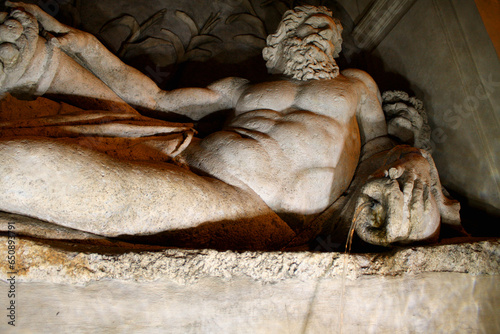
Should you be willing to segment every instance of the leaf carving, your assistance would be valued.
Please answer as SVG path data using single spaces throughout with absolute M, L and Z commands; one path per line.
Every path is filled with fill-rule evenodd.
M 229 16 L 226 20 L 226 24 L 229 24 L 236 21 L 240 21 L 244 22 L 253 27 L 254 27 L 261 36 L 267 36 L 267 32 L 261 19 L 256 16 L 251 15 L 246 13 L 241 13 L 237 14 L 234 14 Z
M 191 40 L 187 48 L 187 52 L 197 48 L 202 45 L 210 43 L 214 43 L 221 42 L 221 39 L 217 37 L 209 35 L 197 35 L 199 36 L 194 36 Z
M 185 61 L 190 60 L 204 60 L 210 57 L 212 54 L 210 51 L 202 49 L 193 49 L 186 53 L 183 60 Z
M 178 36 L 171 31 L 163 28 L 162 27 L 161 32 L 165 35 L 166 35 L 174 47 L 177 57 L 177 62 L 180 62 L 184 57 L 185 50 L 183 45 L 182 42 Z
M 190 31 L 192 37 L 197 35 L 199 34 L 199 30 L 196 24 L 192 18 L 187 14 L 184 12 L 180 11 L 176 11 L 175 14 L 178 18 L 182 20 L 188 27 Z
M 220 20 L 220 12 L 215 13 L 217 14 L 211 14 L 203 26 L 200 31 L 200 35 L 208 34 L 212 31 L 215 26 Z
M 176 59 L 168 53 L 165 52 L 168 47 L 173 47 L 172 42 L 160 38 L 150 37 L 140 42 L 131 43 L 125 44 L 126 56 L 128 57 L 136 55 L 141 55 L 145 53 L 145 51 L 153 52 L 155 54 L 159 53 L 162 55 L 159 57 L 155 57 L 154 61 L 158 66 L 162 66 L 164 67 L 175 63 Z
M 130 32 L 129 37 L 137 33 L 140 29 L 140 27 L 137 21 L 133 16 L 126 14 L 122 16 L 121 16 L 110 21 L 103 25 L 100 30 L 99 33 L 101 33 L 106 30 L 111 29 L 118 26 L 124 26 L 128 28 L 129 28 Z
M 291 0 L 287 1 L 277 0 L 266 0 L 262 1 L 261 6 L 263 8 L 271 5 L 275 7 L 280 14 L 282 14 L 286 11 L 295 7 L 300 4 L 307 4 L 305 3 L 299 2 L 295 4 L 295 1 Z M 322 5 L 324 4 L 320 4 L 318 5 Z
M 141 26 L 133 16 L 126 14 L 114 19 L 107 23 L 100 29 L 100 33 L 109 29 L 119 26 L 125 26 L 129 28 L 130 32 L 127 38 L 122 42 L 120 47 L 117 53 L 120 58 L 124 56 L 131 44 L 141 40 L 146 35 L 146 31 L 152 26 L 158 23 L 164 16 L 168 9 L 164 9 L 159 11 L 148 19 L 147 19 Z
M 238 35 L 233 37 L 233 40 L 237 41 L 237 42 L 252 46 L 253 47 L 260 49 L 264 48 L 266 45 L 266 40 L 262 38 L 255 35 L 249 34 L 244 34 L 242 35 Z
M 161 45 L 165 45 L 174 46 L 172 45 L 174 44 L 169 41 L 159 38 L 151 37 L 149 37 L 143 41 L 139 42 L 130 43 L 126 43 L 127 48 L 127 52 L 129 48 L 135 48 L 133 49 L 139 48 L 145 50 L 147 50 Z
M 245 9 L 249 11 L 253 16 L 257 16 L 257 14 L 254 9 L 250 1 L 251 0 L 241 0 L 241 3 Z
M 132 34 L 129 39 L 128 42 L 134 42 L 140 39 L 149 28 L 154 25 L 159 21 L 163 19 L 164 16 L 167 11 L 167 9 L 162 9 L 156 13 L 148 19 L 140 26 L 139 30 Z

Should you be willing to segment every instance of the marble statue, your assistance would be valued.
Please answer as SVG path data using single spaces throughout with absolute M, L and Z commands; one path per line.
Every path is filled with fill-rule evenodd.
M 383 246 L 425 240 L 436 236 L 441 223 L 459 224 L 458 203 L 444 196 L 431 155 L 419 147 L 423 123 L 413 107 L 403 100 L 388 105 L 390 137 L 378 87 L 368 73 L 353 69 L 340 70 L 334 59 L 341 51 L 342 27 L 326 7 L 301 6 L 286 12 L 275 34 L 269 35 L 263 55 L 272 78 L 259 84 L 232 77 L 220 80 L 204 88 L 186 88 L 164 91 L 145 75 L 121 62 L 92 35 L 63 25 L 34 5 L 7 2 L 13 11 L 2 14 L 0 30 L 0 89 L 22 99 L 44 95 L 69 101 L 78 106 L 67 113 L 2 123 L 0 130 L 0 210 L 36 218 L 55 224 L 108 237 L 151 235 L 164 232 L 219 226 L 232 238 L 231 229 L 242 224 L 248 227 L 239 233 L 253 239 L 259 224 L 274 226 L 285 244 L 297 239 L 303 230 L 310 237 L 328 225 L 333 234 L 338 224 L 349 226 L 356 217 L 356 233 L 367 242 Z M 198 139 L 192 124 L 166 122 L 141 116 L 136 110 L 152 110 L 186 116 L 195 121 L 222 110 L 233 111 L 224 129 Z M 398 145 L 397 138 L 411 145 Z

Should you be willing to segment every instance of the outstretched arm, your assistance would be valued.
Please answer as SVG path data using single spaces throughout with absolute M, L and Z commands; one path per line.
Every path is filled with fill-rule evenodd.
M 228 78 L 217 82 L 205 88 L 185 88 L 168 91 L 161 90 L 151 79 L 136 69 L 125 64 L 107 49 L 91 34 L 76 30 L 72 30 L 61 37 L 56 37 L 61 49 L 67 54 L 76 60 L 102 81 L 126 102 L 133 106 L 158 111 L 166 111 L 184 115 L 196 120 L 216 111 L 233 108 L 242 86 L 246 84 L 246 80 L 235 78 Z
M 184 115 L 196 120 L 216 111 L 233 108 L 242 88 L 246 84 L 246 80 L 234 78 L 228 78 L 215 83 L 205 88 L 187 88 L 175 90 L 168 92 L 162 90 L 149 78 L 139 71 L 125 64 L 101 44 L 95 36 L 62 24 L 46 13 L 41 10 L 38 6 L 30 4 L 5 2 L 8 6 L 21 8 L 35 17 L 46 31 L 56 36 L 50 38 L 50 42 L 56 45 L 67 55 L 93 74 L 122 99 L 129 104 L 133 106 L 152 110 L 173 112 Z M 61 72 L 57 79 L 47 92 L 65 93 L 64 89 L 74 83 L 74 76 Z M 86 82 L 80 83 L 84 87 Z

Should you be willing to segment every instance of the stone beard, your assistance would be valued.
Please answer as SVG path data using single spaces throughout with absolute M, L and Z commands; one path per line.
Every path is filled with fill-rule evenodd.
M 297 80 L 332 79 L 338 76 L 339 72 L 339 68 L 336 63 L 333 56 L 333 46 L 330 41 L 325 40 L 320 36 L 316 34 L 302 39 L 295 36 L 291 36 L 282 41 L 283 51 L 283 56 L 285 63 L 283 74 Z

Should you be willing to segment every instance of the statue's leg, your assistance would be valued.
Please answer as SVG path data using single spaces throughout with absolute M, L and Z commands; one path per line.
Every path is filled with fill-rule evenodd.
M 243 191 L 212 178 L 202 177 L 180 167 L 165 163 L 158 164 L 120 161 L 101 153 L 52 139 L 0 140 L 0 210 L 34 217 L 64 226 L 107 236 L 115 236 L 125 234 L 151 234 L 163 231 L 194 227 L 207 222 L 236 221 L 240 219 L 275 219 L 275 215 L 257 195 Z

